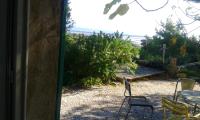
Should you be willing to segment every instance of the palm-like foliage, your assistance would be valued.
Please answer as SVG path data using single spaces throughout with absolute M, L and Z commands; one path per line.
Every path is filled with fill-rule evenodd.
M 94 80 L 93 78 L 100 78 L 102 83 L 108 83 L 115 78 L 115 73 L 117 69 L 121 66 L 126 64 L 133 72 L 136 68 L 138 66 L 134 63 L 133 58 L 136 58 L 139 54 L 139 50 L 135 47 L 133 45 L 130 40 L 123 40 L 121 34 L 117 33 L 113 35 L 111 35 L 100 32 L 100 33 L 96 35 L 96 34 L 89 36 L 79 35 L 71 36 L 73 35 L 68 35 L 66 40 L 65 65 L 66 72 L 71 74 L 73 80 L 78 83 L 85 83 L 83 82 L 87 80 L 84 78 L 88 78 L 91 79 L 86 82 Z M 99 79 L 98 82 L 99 84 Z

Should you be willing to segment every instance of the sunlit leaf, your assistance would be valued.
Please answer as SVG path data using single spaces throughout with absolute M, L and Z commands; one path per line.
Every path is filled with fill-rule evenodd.
M 118 14 L 122 16 L 122 15 L 126 14 L 129 9 L 129 8 L 128 4 L 121 4 L 116 11 Z
M 113 0 L 112 3 L 115 4 L 119 2 L 121 2 L 121 0 Z
M 187 49 L 186 44 L 183 44 L 180 48 L 180 54 L 184 57 L 186 55 Z
M 177 40 L 177 37 L 175 36 L 173 36 L 170 41 L 170 45 L 172 45 L 172 46 L 176 44 Z
M 192 7 L 188 7 L 185 9 L 190 10 L 192 9 Z
M 102 13 L 107 14 L 112 7 L 114 5 L 119 2 L 121 2 L 121 0 L 114 0 L 111 2 L 106 4 L 104 10 L 104 12 Z
M 120 15 L 120 16 L 124 15 L 128 12 L 129 8 L 128 4 L 121 4 L 114 13 L 112 13 L 109 17 L 109 19 L 112 19 L 116 17 L 116 15 Z
M 105 5 L 104 12 L 102 13 L 107 14 L 113 5 L 109 3 Z
M 109 16 L 109 20 L 110 18 L 111 20 L 115 18 L 117 14 L 115 11 L 114 13 L 113 13 Z

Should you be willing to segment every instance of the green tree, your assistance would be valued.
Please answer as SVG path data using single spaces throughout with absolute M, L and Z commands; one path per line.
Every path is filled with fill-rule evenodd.
M 168 19 L 165 24 L 162 21 L 161 25 L 161 29 L 159 30 L 157 30 L 156 35 L 155 35 L 151 38 L 147 37 L 146 40 L 147 44 L 141 48 L 141 58 L 144 59 L 151 61 L 160 61 L 161 63 L 162 57 L 162 49 L 161 49 L 163 44 L 166 44 L 167 49 L 166 50 L 166 60 L 168 64 L 171 58 L 177 58 L 177 63 L 179 64 L 183 64 L 189 62 L 193 62 L 198 60 L 199 52 L 199 43 L 195 37 L 190 37 L 192 38 L 187 37 L 187 33 L 186 35 L 183 30 L 185 28 L 182 26 L 178 26 L 172 23 L 172 21 Z
M 71 17 L 71 13 L 70 2 L 71 1 L 67 0 L 67 4 L 65 8 L 66 10 L 66 31 L 69 31 L 70 28 L 73 27 L 74 22 Z

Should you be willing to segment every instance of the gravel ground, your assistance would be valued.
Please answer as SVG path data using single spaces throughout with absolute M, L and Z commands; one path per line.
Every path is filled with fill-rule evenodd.
M 119 84 L 115 86 L 107 86 L 93 87 L 92 89 L 86 90 L 77 90 L 71 91 L 67 89 L 64 89 L 63 92 L 61 104 L 61 120 L 114 120 L 117 118 L 117 114 L 123 99 L 124 86 L 123 84 Z M 153 105 L 155 109 L 154 111 L 153 120 L 162 120 L 161 97 L 164 96 L 168 97 L 172 97 L 174 92 L 175 86 L 175 81 L 171 80 L 148 80 L 146 81 L 142 81 L 132 82 L 131 84 L 132 90 L 132 94 L 135 95 L 139 95 L 146 96 L 150 101 Z M 131 112 L 129 115 L 129 119 L 140 120 L 146 120 L 150 119 L 148 109 L 143 109 L 135 107 Z M 120 119 L 124 119 L 123 118 L 125 114 L 126 106 L 124 106 L 120 115 Z M 200 89 L 199 85 L 195 85 L 195 89 L 200 90 Z

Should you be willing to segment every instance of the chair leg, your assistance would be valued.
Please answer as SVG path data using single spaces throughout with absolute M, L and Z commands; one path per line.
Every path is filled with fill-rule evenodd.
M 129 108 L 125 117 L 125 120 L 129 119 L 128 118 L 128 115 L 131 109 L 131 106 L 129 106 Z
M 153 120 L 154 110 L 155 109 L 152 109 L 151 114 L 151 119 Z
M 166 111 L 164 107 L 163 110 L 163 120 L 166 120 Z
M 150 108 L 151 110 L 151 120 L 153 120 L 154 108 L 152 105 L 147 105 L 146 107 Z
M 117 115 L 117 116 L 119 120 L 121 110 L 124 103 L 126 99 L 125 97 L 121 105 Z
M 177 103 L 178 98 L 180 95 L 181 94 L 177 94 L 175 99 Z
M 179 81 L 180 80 L 177 80 L 175 90 L 173 98 L 173 100 L 176 100 L 177 94 L 177 89 Z
M 154 111 L 154 107 L 151 105 L 147 106 L 151 109 L 151 120 L 153 120 Z
M 151 120 L 153 120 L 154 110 L 153 106 L 152 108 L 151 106 Z
M 197 107 L 197 104 L 195 104 L 193 111 L 193 115 L 195 115 Z

